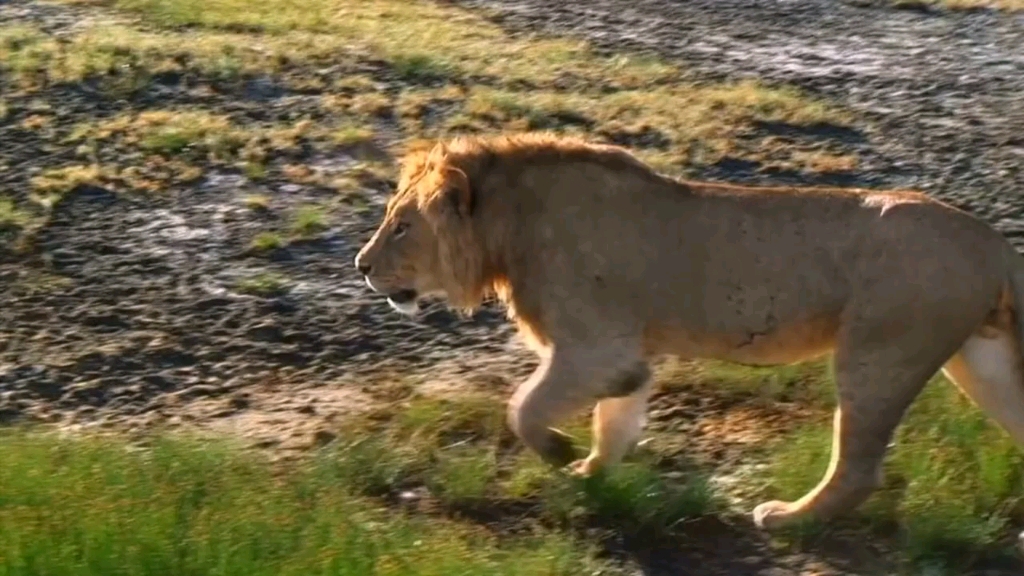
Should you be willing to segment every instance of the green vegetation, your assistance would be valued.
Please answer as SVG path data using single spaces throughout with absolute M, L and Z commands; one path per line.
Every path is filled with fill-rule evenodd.
M 206 158 L 224 160 L 235 157 L 250 140 L 265 135 L 256 130 L 248 131 L 236 126 L 228 116 L 195 110 L 152 110 L 138 113 L 121 115 L 92 125 L 81 125 L 68 137 L 68 141 L 73 142 L 85 140 L 116 144 L 140 150 L 147 153 L 168 156 L 184 155 L 199 159 Z
M 251 247 L 258 251 L 267 251 L 276 249 L 285 246 L 285 241 L 281 236 L 272 232 L 262 232 L 254 237 L 251 243 Z
M 503 447 L 506 437 L 503 403 L 488 395 L 470 393 L 451 397 L 407 396 L 403 408 L 381 407 L 364 418 L 347 422 L 342 429 L 336 447 L 336 473 L 346 484 L 369 496 L 386 496 L 422 487 L 440 506 L 454 509 L 499 510 L 507 506 L 528 511 L 529 517 L 569 529 L 590 522 L 602 522 L 614 528 L 669 536 L 679 522 L 711 513 L 722 505 L 704 477 L 696 473 L 670 481 L 660 476 L 650 462 L 632 461 L 609 473 L 583 481 L 554 471 L 520 446 L 510 451 Z M 508 518 L 510 524 L 522 519 Z
M 0 231 L 10 228 L 18 229 L 26 225 L 31 219 L 31 215 L 17 206 L 14 201 L 8 198 L 0 198 Z
M 308 238 L 314 236 L 328 228 L 327 216 L 323 207 L 315 205 L 301 205 L 296 210 L 291 225 L 291 229 L 292 233 L 301 238 Z
M 45 574 L 109 576 L 113 574 L 154 575 L 179 574 L 272 575 L 361 575 L 366 574 L 439 576 L 453 574 L 505 575 L 569 575 L 597 568 L 588 551 L 567 537 L 539 530 L 513 539 L 499 538 L 484 528 L 453 520 L 412 516 L 357 495 L 346 476 L 352 463 L 334 454 L 285 469 L 275 468 L 268 459 L 222 442 L 183 437 L 159 438 L 143 449 L 118 440 L 87 437 L 63 440 L 51 435 L 3 431 L 4 464 L 0 469 L 0 573 L 10 576 Z
M 257 194 L 245 196 L 244 205 L 249 209 L 255 211 L 264 211 L 269 210 L 271 200 L 267 195 Z
M 265 297 L 271 297 L 283 295 L 289 291 L 290 284 L 287 278 L 279 274 L 270 272 L 265 272 L 241 279 L 237 282 L 236 289 L 240 292 Z
M 333 141 L 340 146 L 353 146 L 366 143 L 372 140 L 374 134 L 372 129 L 367 127 L 353 124 L 348 124 L 340 127 L 332 134 Z
M 110 179 L 110 171 L 99 165 L 92 164 L 90 165 L 71 165 L 47 170 L 31 179 L 31 183 L 35 200 L 44 206 L 51 205 L 69 192 L 82 185 L 92 185 L 101 186 Z

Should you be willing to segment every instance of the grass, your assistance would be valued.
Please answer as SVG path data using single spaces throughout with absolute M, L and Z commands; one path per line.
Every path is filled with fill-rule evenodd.
M 0 230 L 11 228 L 18 229 L 23 227 L 31 221 L 31 214 L 24 210 L 18 207 L 14 201 L 8 198 L 0 198 Z
M 376 410 L 364 420 L 346 423 L 338 437 L 355 439 L 338 445 L 343 461 L 356 463 L 342 475 L 365 495 L 380 496 L 397 494 L 422 486 L 440 505 L 456 509 L 499 510 L 508 505 L 532 517 L 568 529 L 596 522 L 608 525 L 610 529 L 669 536 L 680 522 L 715 512 L 721 503 L 705 477 L 696 473 L 671 481 L 658 474 L 651 461 L 633 460 L 605 474 L 582 481 L 556 472 L 520 446 L 507 447 L 508 436 L 504 426 L 504 407 L 500 400 L 488 394 L 468 393 L 450 397 L 435 397 L 412 394 L 399 409 L 385 408 Z
M 132 165 L 119 172 L 127 186 L 158 189 L 171 184 L 186 184 L 202 176 L 202 166 L 211 164 L 238 169 L 251 181 L 265 180 L 268 174 L 267 160 L 272 155 L 292 155 L 300 152 L 304 141 L 318 131 L 309 119 L 280 123 L 241 123 L 224 114 L 213 113 L 199 108 L 157 109 L 116 115 L 106 120 L 80 123 L 63 138 L 63 144 L 77 144 L 80 150 L 95 152 L 101 149 L 107 155 L 115 155 L 120 163 L 125 158 L 136 158 Z M 133 171 L 146 176 L 154 185 L 148 186 L 130 177 Z
M 96 164 L 88 165 L 70 165 L 59 168 L 49 169 L 30 179 L 33 193 L 37 201 L 44 206 L 50 206 L 66 194 L 79 186 L 88 185 L 101 186 L 110 180 L 110 171 Z
M 740 399 L 753 400 L 763 404 L 785 402 L 826 410 L 834 406 L 834 383 L 831 377 L 828 360 L 817 360 L 779 367 L 754 367 L 718 361 L 707 360 L 698 362 L 668 362 L 657 368 L 657 378 L 670 388 L 675 387 L 693 388 L 703 393 Z
M 297 207 L 290 225 L 291 232 L 296 236 L 302 238 L 310 238 L 325 230 L 329 227 L 326 211 L 323 207 L 315 205 L 303 205 Z
M 269 196 L 262 194 L 253 194 L 245 197 L 243 201 L 244 205 L 249 209 L 255 211 L 265 211 L 270 209 L 271 199 Z
M 672 468 L 683 476 L 663 474 L 657 454 L 636 454 L 616 469 L 584 481 L 556 473 L 516 443 L 510 444 L 501 400 L 487 393 L 468 392 L 453 396 L 427 396 L 410 387 L 381 390 L 391 400 L 336 424 L 332 442 L 299 465 L 271 472 L 228 445 L 157 438 L 153 452 L 124 450 L 122 444 L 81 439 L 60 442 L 34 435 L 5 437 L 5 467 L 0 474 L 0 558 L 31 558 L 7 573 L 47 573 L 38 567 L 87 556 L 96 571 L 197 570 L 215 561 L 228 574 L 260 569 L 288 573 L 343 573 L 337 562 L 354 562 L 379 546 L 346 547 L 351 524 L 365 521 L 381 529 L 372 536 L 388 539 L 415 529 L 422 546 L 434 545 L 424 532 L 459 546 L 462 562 L 483 558 L 499 572 L 513 569 L 496 559 L 516 549 L 533 573 L 562 574 L 532 555 L 536 552 L 552 563 L 557 558 L 596 567 L 592 550 L 571 535 L 598 526 L 645 542 L 695 538 L 686 526 L 704 515 L 732 515 L 706 470 Z M 1011 553 L 1006 533 L 1024 517 L 1024 454 L 939 377 L 911 409 L 886 464 L 888 484 L 854 515 L 867 522 L 862 529 L 897 542 L 911 571 L 924 566 L 958 573 L 980 558 L 996 558 Z M 829 430 L 806 426 L 762 446 L 771 450 L 771 466 L 756 477 L 770 482 L 760 497 L 796 498 L 818 481 L 828 459 Z M 770 371 L 713 365 L 688 384 L 702 389 L 732 379 L 734 390 L 761 395 L 788 394 L 784 387 L 768 389 L 757 383 Z M 413 574 L 442 574 L 462 567 L 445 564 L 427 549 Z M 543 546 L 519 548 L 519 535 L 535 531 L 544 525 Z M 814 365 L 796 367 L 776 382 L 805 382 Z M 585 449 L 585 417 L 567 426 Z M 487 538 L 461 541 L 462 534 L 484 530 L 475 521 L 456 518 L 482 518 Z M 419 511 L 409 516 L 379 509 L 397 504 Z M 40 550 L 58 544 L 61 553 L 42 559 Z M 25 446 L 30 457 L 46 464 L 20 465 Z M 271 552 L 250 546 L 258 538 Z M 503 542 L 496 553 L 488 537 Z
M 261 232 L 255 236 L 251 242 L 251 247 L 259 252 L 268 251 L 283 247 L 286 243 L 284 239 L 278 234 L 271 232 Z
M 115 141 L 137 148 L 147 153 L 169 156 L 179 155 L 206 156 L 223 159 L 237 153 L 253 135 L 234 125 L 228 116 L 195 110 L 151 110 L 133 114 L 126 114 L 92 125 L 81 125 L 68 137 L 68 141 L 94 140 L 102 142 Z
M 851 172 L 855 170 L 858 164 L 859 159 L 854 155 L 844 154 L 834 154 L 826 152 L 814 151 L 816 152 L 799 152 L 792 154 L 792 163 L 798 168 L 803 167 L 812 172 L 825 174 L 836 173 Z
M 343 147 L 349 147 L 371 142 L 374 135 L 372 128 L 355 124 L 349 123 L 341 126 L 330 135 L 334 143 Z
M 138 447 L 115 436 L 63 438 L 40 429 L 1 430 L 6 462 L 0 473 L 0 568 L 3 574 L 141 574 L 196 573 L 241 574 L 538 574 L 619 573 L 615 566 L 596 559 L 594 545 L 578 539 L 577 530 L 597 522 L 625 532 L 670 535 L 681 522 L 713 511 L 715 497 L 699 476 L 675 484 L 662 478 L 645 462 L 632 462 L 606 476 L 580 482 L 556 473 L 530 454 L 504 447 L 503 407 L 490 396 L 470 394 L 451 398 L 425 397 L 407 389 L 399 402 L 342 423 L 334 442 L 294 463 L 280 466 L 225 439 L 161 434 Z M 395 502 L 412 499 L 430 513 L 407 514 L 394 507 Z M 495 523 L 456 519 L 463 514 L 495 518 Z M 520 510 L 516 517 L 500 517 L 505 506 Z
M 178 437 L 158 439 L 142 450 L 118 440 L 91 438 L 63 439 L 50 435 L 3 431 L 4 465 L 0 470 L 0 571 L 7 576 L 46 574 L 76 575 L 151 574 L 298 575 L 411 575 L 438 576 L 452 574 L 507 575 L 570 575 L 599 567 L 587 549 L 566 536 L 542 531 L 514 538 L 498 537 L 479 526 L 451 520 L 410 516 L 358 495 L 345 473 L 354 462 L 336 458 L 314 459 L 286 469 L 276 468 L 265 458 L 221 442 Z
M 290 283 L 286 277 L 276 273 L 269 272 L 265 272 L 241 279 L 236 283 L 236 288 L 239 292 L 264 297 L 273 297 L 283 295 L 289 291 Z

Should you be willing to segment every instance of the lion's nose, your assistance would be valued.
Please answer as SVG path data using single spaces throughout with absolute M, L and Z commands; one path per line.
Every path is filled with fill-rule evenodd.
M 360 257 L 358 255 L 355 260 L 355 265 L 361 274 L 365 276 L 371 274 L 372 266 L 361 261 Z

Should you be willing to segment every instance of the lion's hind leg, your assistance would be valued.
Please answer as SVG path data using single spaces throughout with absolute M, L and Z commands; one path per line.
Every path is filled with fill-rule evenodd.
M 761 528 L 772 528 L 807 519 L 824 521 L 857 508 L 881 483 L 881 465 L 894 431 L 907 409 L 929 380 L 953 354 L 966 337 L 968 330 L 940 330 L 930 322 L 917 326 L 894 319 L 884 325 L 847 330 L 840 337 L 834 361 L 838 398 L 834 421 L 831 459 L 825 474 L 817 486 L 795 502 L 770 501 L 754 508 L 754 521 Z M 920 342 L 930 342 L 925 349 Z
M 1004 331 L 993 331 L 992 334 L 971 336 L 944 367 L 943 371 L 980 409 L 998 423 L 1019 444 L 1024 445 L 1024 372 L 1014 335 Z

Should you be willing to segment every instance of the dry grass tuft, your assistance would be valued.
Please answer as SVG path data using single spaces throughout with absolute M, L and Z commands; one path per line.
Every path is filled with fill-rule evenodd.
M 72 165 L 59 168 L 49 169 L 30 179 L 35 200 L 45 207 L 49 207 L 67 193 L 80 186 L 86 185 L 103 186 L 111 181 L 114 176 L 110 169 L 96 164 L 89 165 Z

